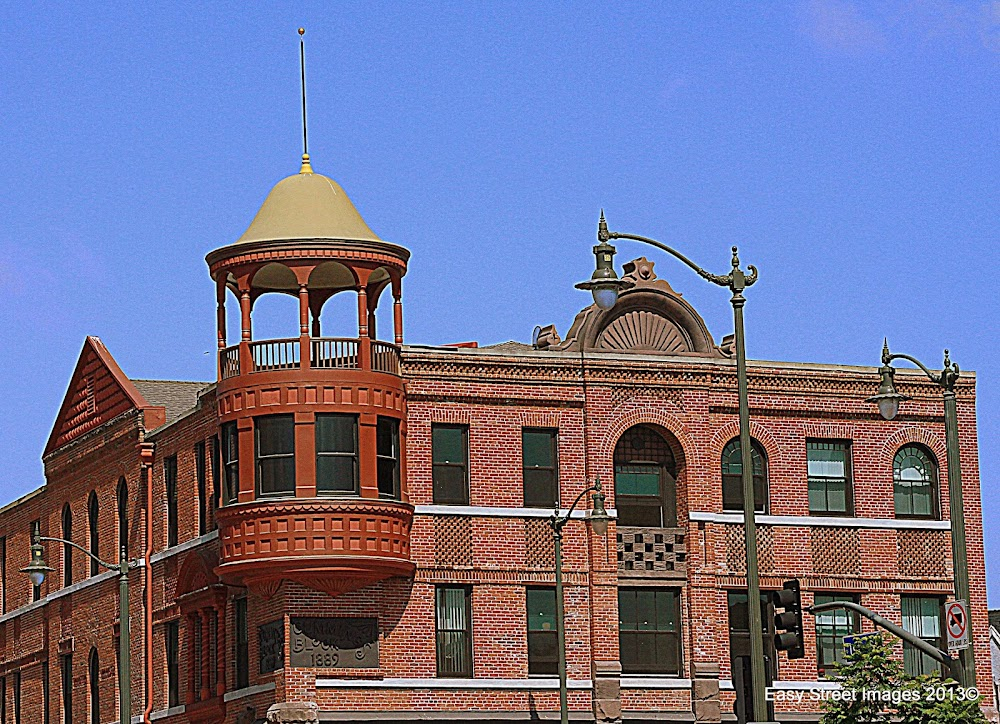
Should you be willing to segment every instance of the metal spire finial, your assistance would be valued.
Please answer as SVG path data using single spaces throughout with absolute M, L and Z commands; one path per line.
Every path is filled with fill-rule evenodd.
M 301 27 L 297 30 L 300 37 L 300 60 L 301 82 L 302 114 L 303 149 L 302 162 L 300 173 L 313 173 L 308 152 L 307 129 L 306 100 L 306 87 L 305 72 L 304 49 L 304 37 L 305 29 Z

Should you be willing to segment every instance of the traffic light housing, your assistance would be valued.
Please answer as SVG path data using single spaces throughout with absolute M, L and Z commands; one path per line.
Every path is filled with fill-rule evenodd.
M 774 622 L 775 630 L 775 648 L 780 651 L 785 651 L 789 659 L 803 658 L 805 654 L 804 649 L 803 624 L 800 585 L 798 579 L 784 582 L 782 590 L 772 592 L 772 600 L 775 610 Z

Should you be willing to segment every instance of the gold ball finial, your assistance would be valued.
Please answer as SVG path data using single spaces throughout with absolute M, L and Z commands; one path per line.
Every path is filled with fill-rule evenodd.
M 298 34 L 301 36 L 303 36 L 305 32 L 305 29 L 302 27 L 301 26 L 298 30 Z

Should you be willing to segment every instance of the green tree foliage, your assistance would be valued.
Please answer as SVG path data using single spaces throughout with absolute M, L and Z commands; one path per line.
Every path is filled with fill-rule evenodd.
M 825 702 L 821 724 L 888 724 L 893 721 L 902 724 L 985 724 L 986 720 L 979 706 L 979 699 L 968 700 L 965 691 L 954 680 L 942 679 L 939 675 L 914 677 L 905 674 L 901 663 L 891 657 L 892 647 L 879 635 L 857 640 L 851 653 L 838 668 L 837 678 L 842 688 L 838 695 Z

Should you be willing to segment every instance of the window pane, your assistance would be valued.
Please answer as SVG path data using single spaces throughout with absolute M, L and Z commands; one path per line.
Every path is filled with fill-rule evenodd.
M 388 457 L 398 457 L 397 453 L 398 421 L 391 418 L 379 417 L 377 423 L 377 455 Z
M 658 499 L 635 498 L 628 496 L 621 496 L 617 500 L 618 524 L 622 526 L 651 527 L 663 527 L 662 507 Z
M 809 480 L 808 487 L 809 509 L 812 512 L 826 512 L 828 509 L 826 495 L 826 485 L 824 481 L 817 481 Z
M 357 418 L 352 415 L 330 415 L 325 414 L 316 416 L 316 446 L 317 452 L 330 452 L 355 453 L 357 448 L 356 433 Z
M 260 460 L 258 464 L 260 493 L 264 495 L 282 493 L 293 493 L 295 488 L 295 463 L 294 458 L 283 457 Z
M 554 443 L 555 433 L 551 431 L 530 431 L 526 430 L 522 432 L 523 462 L 524 468 L 539 467 L 551 468 L 555 466 L 554 453 Z
M 554 589 L 547 588 L 543 589 L 529 588 L 526 593 L 526 601 L 528 617 L 528 631 L 556 631 L 556 598 Z
M 437 587 L 436 592 L 437 663 L 438 676 L 458 675 L 463 676 L 471 676 L 472 672 L 470 639 L 471 635 L 471 627 L 468 615 L 469 589 L 462 587 Z
M 464 465 L 466 461 L 465 438 L 465 429 L 460 427 L 432 426 L 432 451 L 433 463 L 456 463 Z
M 319 455 L 316 462 L 316 476 L 317 490 L 321 492 L 342 492 L 351 493 L 356 492 L 356 468 L 354 456 L 336 455 Z
M 523 470 L 524 478 L 524 504 L 529 507 L 554 507 L 556 503 L 556 489 L 554 472 L 550 470 L 536 470 L 527 469 Z
M 827 481 L 826 485 L 827 491 L 827 510 L 830 512 L 845 512 L 847 508 L 846 499 L 846 485 L 844 481 Z
M 377 462 L 377 482 L 380 495 L 384 497 L 393 497 L 397 495 L 397 484 L 396 480 L 398 473 L 398 464 L 396 460 L 391 458 L 379 458 Z
M 638 630 L 656 630 L 656 591 L 638 590 L 636 593 L 636 612 L 637 626 Z
M 464 466 L 442 465 L 435 465 L 433 470 L 434 486 L 434 502 L 439 503 L 466 504 L 468 499 L 465 470 Z
M 678 630 L 677 623 L 678 608 L 677 603 L 677 595 L 669 591 L 656 591 L 656 629 L 660 631 L 676 632 Z
M 660 471 L 658 466 L 647 466 L 631 465 L 626 469 L 617 472 L 615 477 L 616 485 L 615 491 L 617 495 L 635 495 L 660 496 Z
M 292 416 L 287 415 L 275 416 L 260 417 L 255 419 L 255 425 L 257 429 L 257 452 L 258 456 L 285 454 L 294 454 L 294 421 Z
M 619 608 L 620 630 L 625 631 L 633 631 L 637 629 L 636 594 L 635 590 L 619 589 Z
M 808 442 L 807 447 L 807 458 L 808 472 L 809 476 L 826 477 L 845 477 L 846 469 L 846 449 L 842 444 L 838 443 Z

